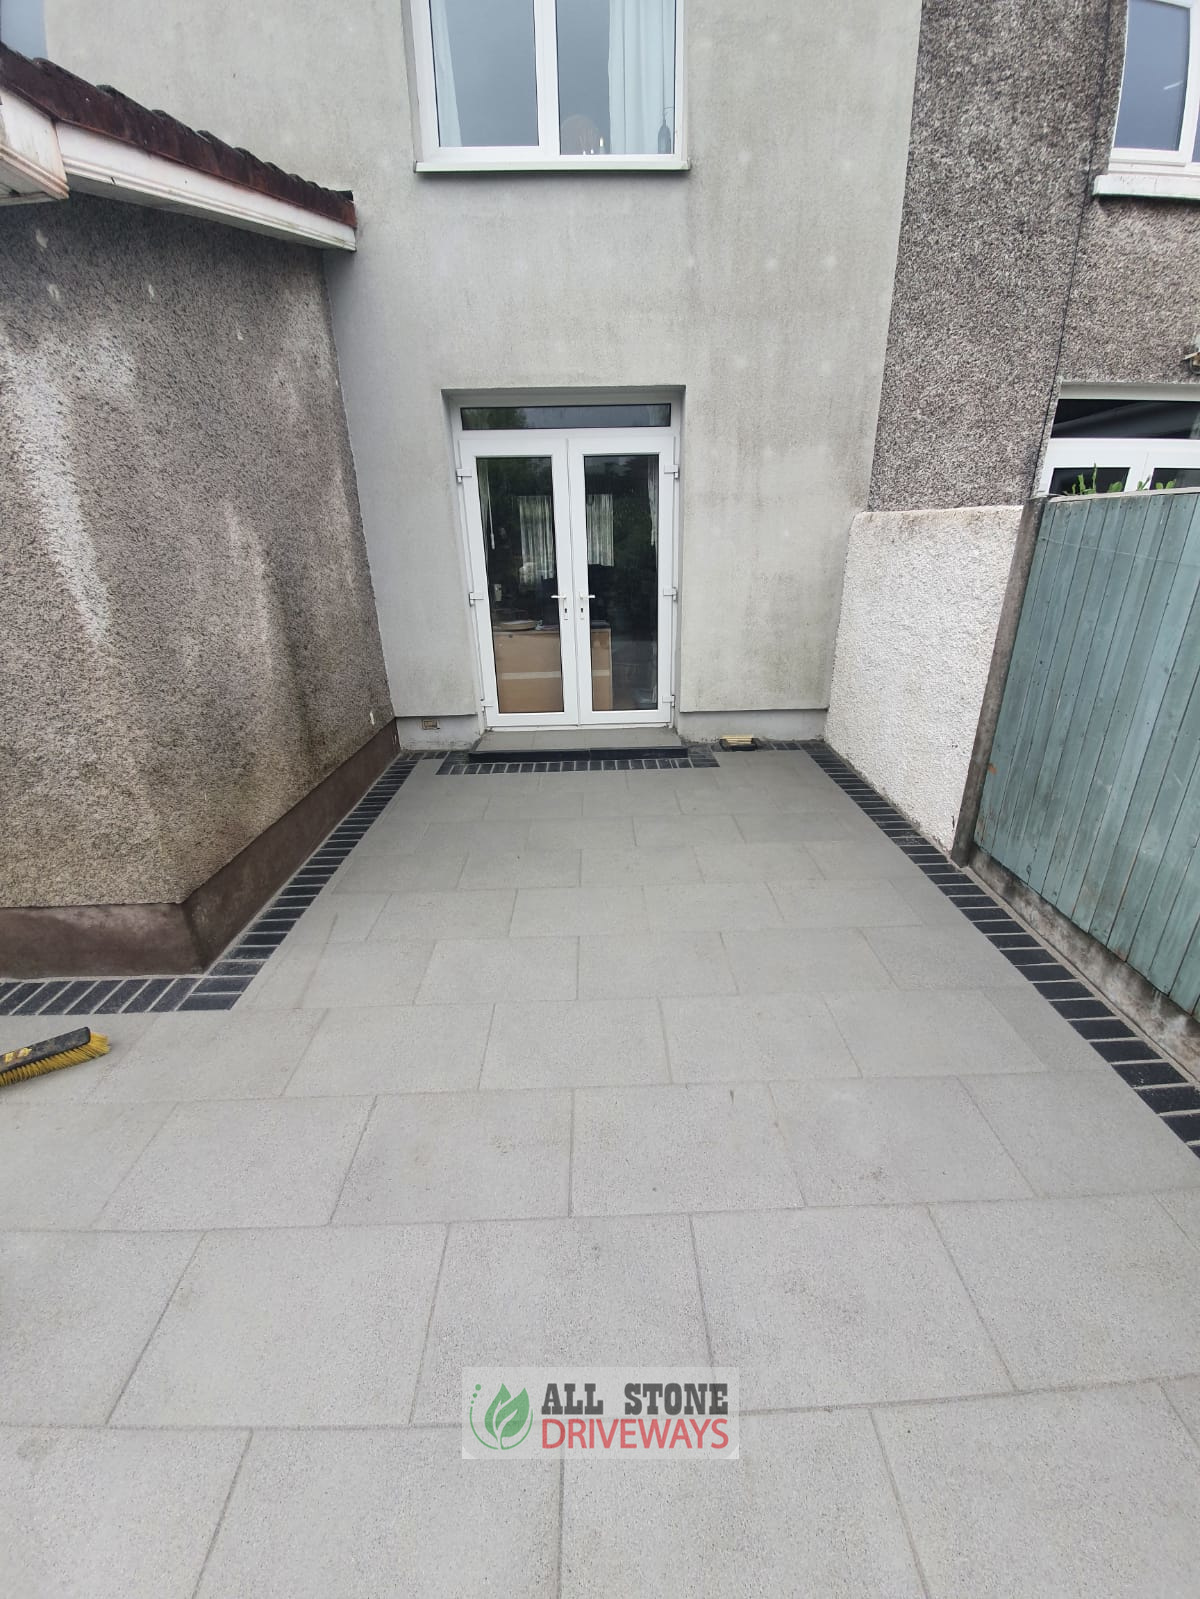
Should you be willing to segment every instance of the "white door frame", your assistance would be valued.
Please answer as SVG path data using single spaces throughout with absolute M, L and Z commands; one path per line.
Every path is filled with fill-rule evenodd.
M 677 521 L 678 436 L 676 428 L 483 430 L 463 432 L 456 416 L 454 430 L 464 514 L 471 605 L 479 663 L 484 717 L 487 727 L 521 729 L 596 726 L 669 725 L 673 719 L 673 679 L 678 582 Z M 584 457 L 611 454 L 657 456 L 659 461 L 658 537 L 658 705 L 647 711 L 596 711 L 591 708 L 590 612 L 588 608 Z M 486 559 L 476 463 L 479 457 L 539 457 L 551 460 L 564 711 L 534 715 L 499 712 Z

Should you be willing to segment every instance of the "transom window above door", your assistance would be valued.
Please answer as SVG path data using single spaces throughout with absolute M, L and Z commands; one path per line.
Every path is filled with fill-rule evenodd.
M 680 0 L 412 0 L 422 151 L 417 170 L 683 168 L 680 104 Z
M 1200 0 L 1129 0 L 1122 83 L 1110 170 L 1096 181 L 1096 193 L 1130 193 L 1200 198 Z

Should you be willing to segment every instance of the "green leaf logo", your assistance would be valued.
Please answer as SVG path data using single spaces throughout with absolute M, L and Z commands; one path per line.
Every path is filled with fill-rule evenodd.
M 485 1429 L 502 1449 L 513 1447 L 525 1433 L 530 1414 L 530 1404 L 527 1390 L 523 1389 L 515 1397 L 510 1395 L 506 1385 L 502 1383 L 485 1416 Z

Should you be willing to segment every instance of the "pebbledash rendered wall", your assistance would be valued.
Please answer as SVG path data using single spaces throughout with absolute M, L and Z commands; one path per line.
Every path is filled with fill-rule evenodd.
M 0 732 L 5 779 L 0 789 L 0 971 L 69 970 L 91 939 L 106 970 L 169 970 L 197 963 L 179 909 L 189 896 L 381 733 L 391 717 L 320 262 L 316 251 L 161 212 L 77 196 L 65 202 L 0 210 L 0 534 L 5 596 Z M 51 907 L 95 906 L 55 919 Z M 245 887 L 226 883 L 226 903 Z
M 667 388 L 684 391 L 678 704 L 684 726 L 734 728 L 743 712 L 774 713 L 774 729 L 819 732 L 827 703 L 845 540 L 853 512 L 865 506 L 896 256 L 920 7 L 919 0 L 843 0 L 835 6 L 772 0 L 685 0 L 687 172 L 416 174 L 404 0 L 257 0 L 107 0 L 46 0 L 47 43 L 52 57 L 330 186 L 352 188 L 361 224 L 357 257 L 329 263 L 331 298 L 383 642 L 398 715 L 441 717 L 433 742 L 475 729 L 479 696 L 445 395 L 473 389 Z
M 924 0 L 906 190 L 869 506 L 852 526 L 827 736 L 838 749 L 942 844 L 952 840 L 1004 591 L 998 576 L 1011 558 L 1022 504 L 1031 494 L 1062 383 L 1181 384 L 1189 378 L 1181 359 L 1200 334 L 1200 203 L 1092 196 L 1093 179 L 1108 167 L 1124 56 L 1126 0 Z M 880 627 L 868 633 L 861 620 L 874 607 Z

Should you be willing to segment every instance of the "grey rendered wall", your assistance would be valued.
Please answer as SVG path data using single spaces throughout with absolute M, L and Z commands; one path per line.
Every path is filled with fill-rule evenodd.
M 401 0 L 274 0 L 246 1 L 46 0 L 49 53 L 74 70 L 125 89 L 304 175 L 354 190 L 362 223 L 359 255 L 330 269 L 337 338 L 384 648 L 399 714 L 472 714 L 478 703 L 443 391 L 472 388 L 665 385 L 686 389 L 682 521 L 681 710 L 819 708 L 826 705 L 842 564 L 851 514 L 865 503 L 895 259 L 920 0 L 843 0 L 835 7 L 771 0 L 689 0 L 686 29 L 690 172 L 684 175 L 416 176 Z
M 0 553 L 6 598 L 1 667 L 0 905 L 179 902 L 369 739 L 390 713 L 320 264 L 315 253 L 216 225 L 78 197 L 65 203 L 0 211 Z
M 1194 203 L 1091 198 L 1092 178 L 1106 167 L 1115 124 L 1125 37 L 1125 0 L 926 0 L 922 22 L 906 193 L 870 500 L 876 510 L 1021 502 L 1032 489 L 1047 423 L 1060 381 L 1154 383 L 1186 381 L 1180 359 L 1200 328 L 1200 207 Z

